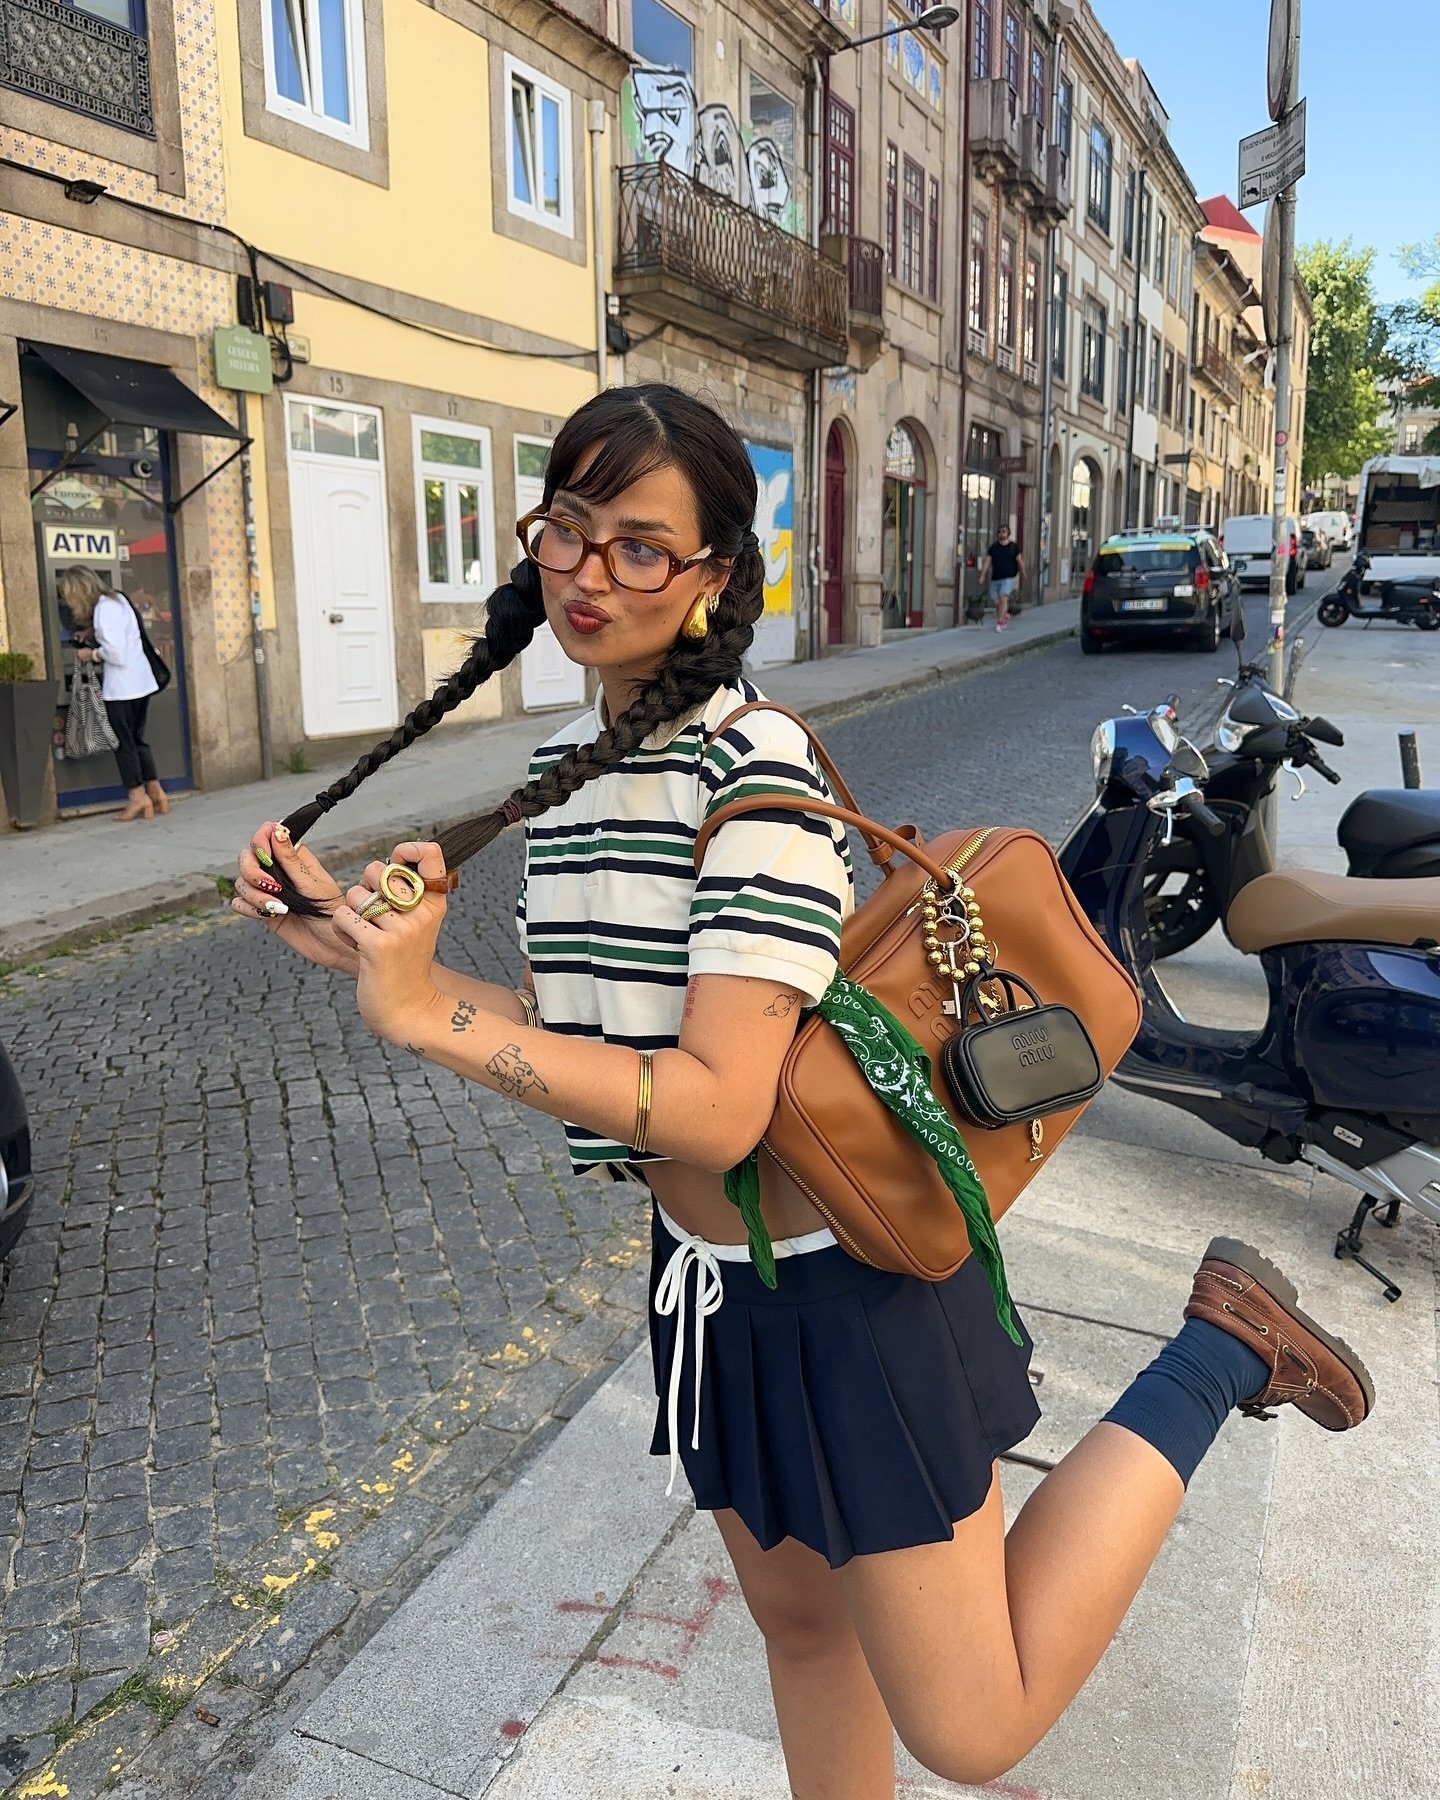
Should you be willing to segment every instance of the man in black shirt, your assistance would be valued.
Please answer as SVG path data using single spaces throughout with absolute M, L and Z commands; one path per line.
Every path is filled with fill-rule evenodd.
M 1008 525 L 1002 524 L 999 528 L 997 540 L 988 547 L 979 577 L 982 588 L 988 578 L 991 591 L 996 601 L 996 632 L 1003 631 L 1010 623 L 1009 611 L 1011 596 L 1015 593 L 1024 577 L 1023 557 L 1018 546 L 1012 542 Z

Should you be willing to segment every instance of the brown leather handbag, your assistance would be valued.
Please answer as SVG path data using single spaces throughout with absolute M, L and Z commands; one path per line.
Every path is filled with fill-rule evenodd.
M 890 830 L 859 812 L 843 779 L 811 728 L 784 707 L 753 701 L 722 720 L 711 740 L 753 709 L 781 712 L 805 730 L 839 805 L 794 795 L 755 795 L 720 807 L 702 824 L 694 848 L 697 872 L 711 837 L 728 820 L 748 812 L 795 811 L 838 819 L 858 832 L 886 879 L 842 927 L 840 969 L 876 999 L 922 1043 L 936 1072 L 933 1090 L 961 1133 L 996 1220 L 1011 1206 L 1079 1117 L 1089 1097 L 1116 1066 L 1140 1026 L 1138 990 L 1082 913 L 1045 839 L 1030 830 L 995 828 L 947 831 L 927 844 L 913 825 Z M 759 1149 L 763 1192 L 768 1157 L 808 1196 L 851 1256 L 880 1268 L 939 1282 L 952 1274 L 971 1251 L 963 1216 L 933 1159 L 884 1106 L 836 1030 L 815 1012 L 802 1024 L 782 1064 L 776 1107 Z M 1092 1047 L 1100 1072 L 1079 1102 L 1018 1117 L 1004 1099 L 963 1108 L 943 1072 L 948 1053 L 983 1084 L 986 1049 L 977 1037 L 962 1056 L 957 1035 L 1014 1023 L 1006 1051 L 1012 1065 L 1046 1056 L 1045 1008 L 1070 1015 Z

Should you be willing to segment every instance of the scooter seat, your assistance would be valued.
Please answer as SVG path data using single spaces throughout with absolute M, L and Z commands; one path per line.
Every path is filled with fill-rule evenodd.
M 1289 869 L 1263 874 L 1243 887 L 1232 903 L 1226 919 L 1226 931 L 1238 949 L 1250 955 L 1278 945 L 1302 942 L 1363 942 L 1410 946 L 1418 940 L 1440 941 L 1440 877 L 1408 880 L 1363 879 L 1314 871 Z
M 1419 789 L 1370 790 L 1357 796 L 1345 810 L 1337 828 L 1338 842 L 1354 863 L 1371 863 L 1381 856 L 1428 842 L 1440 842 L 1440 791 Z

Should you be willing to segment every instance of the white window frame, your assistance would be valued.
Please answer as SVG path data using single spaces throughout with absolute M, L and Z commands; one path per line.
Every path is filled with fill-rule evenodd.
M 276 59 L 271 0 L 260 0 L 265 67 L 266 110 L 300 123 L 323 134 L 362 149 L 369 150 L 369 124 L 364 17 L 364 0 L 344 0 L 351 118 L 350 124 L 337 120 L 312 105 L 299 103 L 279 92 L 275 77 Z M 297 14 L 304 15 L 308 29 L 306 42 L 315 46 L 313 65 L 300 64 L 301 84 L 311 96 L 317 75 L 324 79 L 318 63 L 320 40 L 316 0 L 285 0 L 288 7 Z
M 416 540 L 421 600 L 425 602 L 477 605 L 483 603 L 497 586 L 494 521 L 494 470 L 490 428 L 455 420 L 413 415 L 412 420 Z M 460 484 L 478 486 L 478 517 L 481 578 L 477 585 L 451 580 L 439 584 L 431 579 L 427 546 L 424 484 L 428 478 L 445 482 L 445 519 L 447 559 L 459 553 L 460 534 L 459 503 L 455 490 Z M 456 465 L 426 462 L 422 455 L 422 434 L 425 430 L 472 440 L 481 446 L 481 468 L 477 471 Z
M 507 209 L 514 215 L 568 237 L 573 235 L 573 192 L 574 188 L 571 95 L 567 88 L 506 52 L 503 65 L 504 124 Z M 550 98 L 558 104 L 560 115 L 559 141 L 561 160 L 559 189 L 561 210 L 558 218 L 537 205 L 527 204 L 517 196 L 515 183 L 513 97 L 514 85 L 517 80 L 529 84 L 538 97 Z M 531 192 L 537 194 L 543 190 L 543 179 L 531 179 Z M 543 134 L 538 134 L 537 151 L 543 147 Z M 541 173 L 537 166 L 535 177 Z
M 553 448 L 553 439 L 531 434 L 516 433 L 512 439 L 512 452 L 515 486 L 514 491 L 517 510 L 517 520 L 533 508 L 524 505 L 521 494 L 521 485 L 536 478 L 522 475 L 520 468 L 520 451 L 523 446 L 543 449 L 547 455 Z

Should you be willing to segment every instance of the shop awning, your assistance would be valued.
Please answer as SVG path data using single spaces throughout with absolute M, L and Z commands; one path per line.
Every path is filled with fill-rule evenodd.
M 167 509 L 173 512 L 239 455 L 252 440 L 242 428 L 224 417 L 163 365 L 29 341 L 25 346 L 103 416 L 101 430 L 113 423 L 126 424 L 153 430 L 236 440 L 238 449 L 179 498 L 170 502 Z M 72 465 L 99 433 L 98 429 L 39 484 L 32 496 Z

